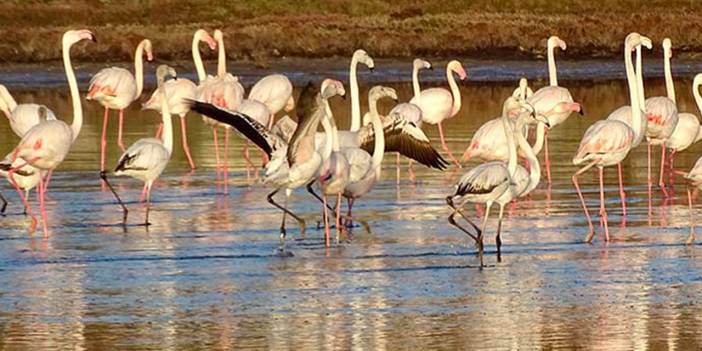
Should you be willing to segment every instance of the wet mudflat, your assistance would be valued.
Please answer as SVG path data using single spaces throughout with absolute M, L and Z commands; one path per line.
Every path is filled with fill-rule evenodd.
M 449 211 L 444 199 L 464 170 L 452 168 L 442 173 L 416 166 L 417 183 L 407 180 L 406 161 L 402 161 L 402 181 L 396 185 L 394 155 L 385 156 L 383 179 L 369 196 L 356 202 L 355 215 L 369 226 L 357 224 L 340 244 L 325 249 L 322 230 L 316 228 L 322 206 L 301 189 L 291 197 L 291 208 L 306 220 L 309 228 L 302 237 L 294 221 L 290 222 L 287 249 L 293 257 L 277 255 L 280 213 L 264 200 L 270 190 L 246 174 L 241 154 L 244 143 L 236 136 L 228 153 L 233 167 L 228 197 L 216 184 L 212 134 L 197 115 L 188 115 L 189 138 L 198 169 L 190 174 L 180 146 L 177 124 L 173 159 L 153 192 L 152 227 L 137 226 L 143 218 L 143 207 L 138 201 L 141 184 L 126 178 L 112 180 L 129 205 L 130 217 L 126 231 L 120 224 L 121 212 L 110 193 L 102 190 L 97 174 L 102 110 L 94 103 L 85 103 L 86 124 L 67 161 L 54 173 L 48 197 L 50 237 L 29 233 L 18 197 L 7 183 L 0 189 L 11 202 L 6 217 L 0 217 L 0 347 L 11 349 L 79 348 L 163 349 L 251 347 L 280 349 L 491 348 L 693 349 L 702 347 L 702 264 L 700 246 L 682 245 L 690 227 L 683 181 L 676 178 L 675 199 L 664 201 L 659 190 L 653 193 L 650 212 L 646 184 L 646 149 L 636 149 L 624 163 L 629 212 L 625 222 L 621 216 L 615 169 L 606 170 L 607 196 L 612 243 L 604 243 L 600 234 L 591 245 L 582 243 L 588 229 L 570 178 L 575 169 L 570 162 L 585 128 L 627 101 L 624 81 L 562 81 L 585 107 L 586 117 L 573 116 L 550 134 L 554 184 L 543 183 L 531 196 L 508 209 L 503 232 L 503 261 L 497 264 L 494 252 L 494 224 L 487 235 L 487 268 L 479 271 L 471 240 L 446 222 Z M 462 153 L 477 127 L 500 113 L 502 101 L 514 88 L 514 83 L 471 82 L 462 85 L 463 109 L 447 123 L 449 143 L 454 153 Z M 44 102 L 62 118 L 71 119 L 67 89 L 60 87 L 16 87 L 16 100 Z M 143 112 L 134 107 L 127 112 L 126 143 L 154 133 L 159 116 L 153 111 Z M 699 114 L 690 93 L 689 78 L 678 81 L 679 110 Z M 581 177 L 593 214 L 597 213 L 598 189 L 594 172 Z M 334 112 L 342 128 L 349 125 L 350 100 L 332 100 Z M 695 146 L 675 158 L 679 168 L 689 168 L 702 153 L 702 147 Z M 8 153 L 17 142 L 6 123 L 0 123 L 0 152 Z M 108 137 L 108 164 L 116 164 L 116 115 Z M 405 83 L 390 83 L 405 101 L 411 96 L 411 87 Z M 660 81 L 650 81 L 645 91 L 651 96 L 665 93 Z M 426 125 L 424 129 L 439 148 L 437 127 Z M 254 161 L 261 160 L 258 151 L 252 151 Z

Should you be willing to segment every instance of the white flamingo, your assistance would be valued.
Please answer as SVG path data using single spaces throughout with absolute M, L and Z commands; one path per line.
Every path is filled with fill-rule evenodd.
M 609 242 L 609 236 L 604 196 L 604 185 L 603 168 L 608 166 L 619 165 L 633 147 L 633 143 L 641 122 L 639 98 L 639 91 L 632 63 L 631 52 L 639 45 L 651 46 L 651 40 L 636 33 L 631 33 L 626 38 L 625 42 L 624 55 L 632 115 L 631 126 L 623 121 L 606 119 L 596 122 L 587 129 L 581 141 L 577 152 L 573 159 L 574 166 L 586 164 L 571 177 L 575 186 L 589 225 L 589 231 L 586 241 L 591 242 L 594 235 L 594 227 L 578 182 L 577 177 L 594 166 L 599 169 L 600 195 L 600 216 L 605 228 L 605 238 Z M 620 167 L 619 177 L 621 184 L 622 180 Z M 625 201 L 623 192 L 621 201 Z
M 173 146 L 173 132 L 171 115 L 169 111 L 168 100 L 163 84 L 165 78 L 169 75 L 175 79 L 177 74 L 174 69 L 165 65 L 160 65 L 157 70 L 157 90 L 162 94 L 161 103 L 161 110 L 162 122 L 164 126 L 161 138 L 143 138 L 138 140 L 127 149 L 120 157 L 114 173 L 117 176 L 125 175 L 143 181 L 146 189 L 146 212 L 144 225 L 149 226 L 150 198 L 151 190 L 154 182 L 165 169 L 171 157 Z M 128 210 L 119 196 L 107 180 L 106 172 L 102 171 L 101 176 L 116 198 L 123 210 L 123 225 L 126 225 Z
M 15 100 L 4 85 L 0 85 L 0 108 L 7 117 L 13 132 L 20 138 L 30 129 L 41 122 L 48 120 L 56 120 L 55 114 L 47 107 L 43 105 L 31 103 L 17 104 Z
M 691 186 L 697 190 L 702 189 L 702 156 L 696 162 L 689 172 L 685 173 L 683 172 L 679 172 L 688 180 L 689 184 L 687 191 L 689 212 L 690 226 L 690 231 L 685 244 L 689 245 L 693 244 L 695 239 L 695 235 L 694 231 L 695 223 L 693 214 L 692 199 L 692 195 Z
M 21 190 L 19 185 L 14 178 L 14 173 L 21 171 L 28 164 L 40 170 L 43 179 L 39 181 L 39 200 L 44 232 L 48 236 L 48 226 L 45 208 L 45 197 L 46 187 L 53 171 L 66 157 L 81 130 L 83 119 L 82 109 L 77 82 L 70 60 L 70 48 L 76 43 L 82 40 L 90 40 L 95 41 L 95 36 L 88 30 L 69 30 L 62 35 L 62 52 L 64 67 L 70 90 L 74 115 L 72 124 L 70 126 L 62 120 L 49 120 L 38 124 L 31 128 L 22 138 L 19 144 L 13 151 L 13 161 L 20 159 L 25 162 L 8 170 L 8 176 L 19 194 L 32 220 L 30 231 L 34 231 L 37 223 L 26 198 Z
M 481 164 L 467 171 L 455 185 L 453 193 L 445 199 L 453 211 L 448 218 L 449 223 L 455 226 L 475 240 L 479 255 L 480 267 L 484 267 L 483 256 L 483 234 L 486 229 L 492 203 L 496 203 L 500 206 L 498 218 L 498 225 L 496 233 L 496 244 L 499 261 L 501 253 L 501 242 L 500 235 L 504 206 L 512 200 L 529 192 L 538 185 L 540 178 L 540 168 L 537 159 L 530 146 L 522 134 L 523 127 L 528 123 L 528 119 L 539 118 L 539 122 L 548 125 L 548 121 L 544 116 L 535 115 L 534 108 L 523 100 L 510 96 L 503 105 L 503 110 L 501 120 L 509 152 L 508 162 L 494 161 Z M 463 208 L 467 202 L 486 204 L 486 209 L 482 229 L 478 228 L 463 212 Z M 515 138 L 527 156 L 530 171 L 517 165 L 517 152 L 515 142 Z M 454 218 L 456 214 L 460 214 L 476 231 L 475 235 L 470 232 L 456 222 Z M 510 118 L 518 118 L 517 125 L 513 127 Z
M 280 74 L 272 74 L 264 77 L 256 82 L 249 92 L 248 99 L 258 101 L 266 105 L 270 113 L 269 117 L 266 124 L 270 130 L 273 127 L 275 114 L 284 109 L 287 113 L 291 111 L 295 108 L 295 102 L 293 96 L 293 86 L 289 79 L 284 75 Z
M 111 67 L 102 69 L 92 77 L 86 97 L 87 100 L 94 100 L 104 106 L 104 114 L 100 148 L 101 146 L 100 170 L 105 171 L 106 135 L 107 131 L 109 111 L 111 109 L 119 110 L 118 137 L 118 145 L 123 152 L 125 149 L 122 138 L 123 130 L 124 109 L 141 96 L 143 88 L 143 56 L 146 55 L 148 61 L 153 61 L 152 45 L 150 40 L 144 39 L 137 46 L 134 57 L 134 67 L 135 75 L 128 70 L 120 67 Z
M 552 128 L 564 122 L 570 116 L 571 112 L 579 112 L 582 116 L 583 112 L 582 106 L 574 101 L 568 89 L 563 87 L 558 86 L 557 73 L 554 51 L 556 46 L 560 47 L 562 50 L 566 50 L 566 42 L 555 36 L 551 36 L 547 41 L 547 50 L 549 77 L 549 86 L 544 87 L 536 91 L 526 100 L 536 109 L 536 113 L 545 116 L 549 119 L 549 124 Z M 545 165 L 548 184 L 551 184 L 550 159 L 548 145 L 548 134 L 550 127 L 544 130 L 544 139 Z
M 196 167 L 191 154 L 187 138 L 187 125 L 185 119 L 186 114 L 189 112 L 189 105 L 184 101 L 195 99 L 197 92 L 197 85 L 188 79 L 181 78 L 176 80 L 169 80 L 164 83 L 164 89 L 168 98 L 169 110 L 171 114 L 180 116 L 181 136 L 182 146 L 191 169 L 194 170 Z M 200 83 L 206 79 L 206 74 L 199 50 L 199 42 L 205 42 L 212 50 L 216 49 L 217 42 L 203 29 L 198 29 L 193 36 L 192 45 L 192 53 L 194 62 Z M 161 110 L 160 94 L 157 88 L 152 94 L 147 102 L 142 105 L 142 109 L 149 109 L 159 111 Z
M 455 116 L 459 111 L 461 107 L 461 97 L 459 89 L 453 76 L 453 72 L 457 74 L 462 81 L 466 78 L 466 72 L 459 61 L 454 60 L 448 63 L 446 70 L 446 75 L 450 90 L 443 88 L 431 88 L 421 91 L 420 95 L 410 100 L 410 103 L 419 106 L 422 112 L 422 121 L 426 123 L 438 125 L 439 132 L 443 150 L 447 153 L 450 159 L 459 167 L 461 166 L 459 161 L 455 158 L 446 144 L 442 124 L 443 121 Z
M 361 122 L 360 101 L 357 77 L 357 67 L 359 62 L 367 66 L 371 72 L 375 69 L 374 60 L 369 56 L 365 50 L 359 49 L 353 53 L 350 65 L 349 76 L 349 80 L 351 100 L 351 125 L 349 131 L 354 132 L 358 131 L 361 127 Z M 343 148 L 344 141 L 340 140 Z

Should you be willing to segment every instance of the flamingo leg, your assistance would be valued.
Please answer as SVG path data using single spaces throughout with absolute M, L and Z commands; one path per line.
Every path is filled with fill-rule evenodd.
M 687 193 L 688 199 L 689 214 L 690 224 L 690 232 L 688 237 L 686 241 L 686 245 L 690 245 L 694 242 L 695 238 L 694 229 L 694 219 L 693 215 L 692 198 L 692 194 L 690 189 L 688 185 Z
M 484 250 L 483 236 L 486 229 L 490 211 L 492 204 L 493 203 L 488 203 L 487 205 L 486 203 L 486 208 L 484 220 L 482 225 L 482 229 L 479 231 L 478 236 L 478 252 L 481 270 L 484 266 L 483 254 Z
M 109 110 L 106 106 L 104 112 L 103 125 L 101 137 L 101 145 L 100 143 L 101 151 L 100 158 L 101 166 L 100 170 L 105 172 L 106 144 L 107 144 L 106 140 L 106 136 L 108 124 L 108 120 Z
M 38 223 L 36 218 L 32 211 L 32 210 L 27 198 L 19 186 L 14 177 L 15 170 L 14 168 L 9 170 L 8 177 L 11 183 L 18 193 L 22 201 L 25 208 L 26 212 L 30 217 L 32 222 L 31 223 L 29 232 L 32 233 L 36 230 L 37 223 Z
M 345 226 L 348 228 L 352 227 L 353 225 L 352 209 L 355 199 L 351 198 L 347 198 L 347 205 L 348 207 L 347 214 L 345 222 Z
M 337 194 L 336 209 L 335 214 L 336 215 L 335 222 L 335 223 L 337 231 L 336 239 L 336 243 L 338 246 L 339 240 L 339 236 L 342 231 L 341 220 L 341 198 L 342 194 L 341 193 Z
M 582 206 L 588 222 L 589 229 L 589 233 L 586 238 L 586 242 L 589 243 L 591 242 L 594 236 L 594 228 L 591 217 L 587 208 L 585 200 L 579 185 L 577 178 L 595 165 L 598 160 L 593 160 L 593 161 L 580 169 L 572 176 L 572 181 L 574 184 L 580 200 Z
M 312 195 L 321 203 L 325 202 L 324 201 L 314 190 L 312 186 L 314 184 L 316 180 L 313 180 L 307 184 L 306 187 L 307 191 Z M 334 210 L 332 207 L 328 206 L 327 207 L 328 209 L 332 211 Z
M 0 208 L 0 215 L 5 216 L 5 214 L 6 208 L 8 203 L 6 199 L 2 194 L 0 191 L 0 201 L 2 201 L 2 205 Z
M 39 189 L 38 196 L 39 194 L 40 211 L 41 215 L 44 234 L 45 237 L 48 237 L 48 220 L 45 205 L 45 200 L 46 184 L 45 180 L 40 178 L 39 183 Z
M 120 197 L 109 182 L 108 181 L 106 173 L 104 171 L 99 174 L 101 178 L 108 187 L 109 189 L 113 194 L 118 202 L 118 204 L 122 207 L 123 213 L 123 225 L 126 225 L 128 214 L 128 210 L 124 203 L 123 202 Z
M 304 235 L 306 225 L 304 220 L 296 215 L 291 211 L 275 202 L 273 196 L 277 194 L 281 189 L 277 189 L 267 195 L 268 202 L 280 210 L 284 212 L 283 219 L 280 230 L 281 230 L 281 244 L 284 248 L 284 242 L 286 234 L 285 223 L 285 216 L 289 215 L 296 219 L 300 225 L 301 235 Z M 286 196 L 286 206 L 287 204 L 287 194 Z
M 195 170 L 196 168 L 195 164 L 191 155 L 191 154 L 188 143 L 187 134 L 187 128 L 186 121 L 184 117 L 180 117 L 181 133 L 182 146 L 189 164 L 191 169 L 191 170 Z
M 664 195 L 667 199 L 669 196 L 664 180 L 665 163 L 666 157 L 666 148 L 665 144 L 661 144 L 661 161 L 659 175 L 659 180 L 658 184 L 664 194 Z
M 605 230 L 605 238 L 608 243 L 610 241 L 608 229 L 608 222 L 605 204 L 604 194 L 604 190 L 603 167 L 599 167 L 599 173 L 600 195 L 600 211 L 601 219 L 603 222 Z
M 496 241 L 497 255 L 497 261 L 501 263 L 501 246 L 502 244 L 500 235 L 501 233 L 502 220 L 503 220 L 504 205 L 500 205 L 500 207 L 498 217 L 498 223 L 496 236 L 495 241 Z
M 398 153 L 396 153 L 396 184 L 399 185 L 400 183 L 401 170 L 400 169 L 400 154 Z
M 230 132 L 229 128 L 225 128 L 224 150 L 223 151 L 223 180 L 224 194 L 227 195 L 228 193 L 228 159 L 229 137 L 229 132 Z
M 622 164 L 620 163 L 617 165 L 618 169 L 619 191 L 621 199 L 622 207 L 622 215 L 625 216 L 627 215 L 626 204 L 626 195 L 624 189 L 623 183 Z
M 550 160 L 548 142 L 549 129 L 548 128 L 544 128 L 544 152 L 545 164 L 547 179 L 548 183 L 551 184 L 552 183 L 551 172 Z
M 448 222 L 452 225 L 456 227 L 474 240 L 476 245 L 478 245 L 478 237 L 470 232 L 466 229 L 457 223 L 454 218 L 456 214 L 459 214 L 475 229 L 476 233 L 480 231 L 478 227 L 464 214 L 461 207 L 456 207 L 453 202 L 451 196 L 446 198 L 447 204 L 454 210 L 448 217 Z
M 413 161 L 411 158 L 408 162 L 408 171 L 410 179 L 413 182 L 417 181 L 416 180 L 415 174 L 413 168 Z
M 647 178 L 648 200 L 648 208 L 649 220 L 649 224 L 650 226 L 652 211 L 652 190 L 651 167 L 651 151 L 652 147 L 650 143 L 650 141 L 647 145 Z
M 330 247 L 330 236 L 329 219 L 327 205 L 327 197 L 325 194 L 323 197 L 323 217 L 325 229 L 325 245 L 326 247 Z
M 213 138 L 215 153 L 215 161 L 216 163 L 215 168 L 217 176 L 219 179 L 220 167 L 220 157 L 218 139 L 218 135 L 217 128 L 215 125 L 212 129 Z
M 151 203 L 150 196 L 153 183 L 151 182 L 147 182 L 147 192 L 146 201 L 145 220 L 144 225 L 148 227 L 148 226 L 152 224 L 149 222 L 149 218 Z
M 447 153 L 450 159 L 455 163 L 457 167 L 461 168 L 461 164 L 460 163 L 454 156 L 446 143 L 441 122 L 438 123 L 438 128 L 442 145 L 443 150 Z
M 147 184 L 145 183 L 144 185 L 141 193 L 139 202 L 142 203 L 145 201 L 146 197 L 147 188 Z
M 246 166 L 247 178 L 247 180 L 250 176 L 250 168 L 253 168 L 254 166 L 250 159 L 249 151 L 248 146 L 248 142 L 247 140 L 244 144 L 243 150 L 243 154 Z
M 155 138 L 160 139 L 163 131 L 164 126 L 163 122 L 160 122 L 155 135 Z
M 118 145 L 122 151 L 123 152 L 126 150 L 123 141 L 123 130 L 124 110 L 120 108 L 119 113 L 118 136 Z
M 671 188 L 673 187 L 674 183 L 674 162 L 676 151 L 675 149 L 672 149 L 670 153 L 668 167 L 669 165 L 669 184 Z

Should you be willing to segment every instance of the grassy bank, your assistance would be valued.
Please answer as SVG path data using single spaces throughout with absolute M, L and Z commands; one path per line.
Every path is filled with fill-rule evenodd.
M 405 57 L 409 56 L 499 58 L 535 57 L 543 54 L 544 40 L 549 34 L 557 34 L 568 42 L 569 47 L 564 56 L 574 58 L 611 57 L 619 54 L 623 37 L 630 31 L 640 31 L 658 42 L 665 36 L 671 37 L 677 54 L 696 55 L 702 51 L 702 2 L 683 1 L 597 0 L 500 0 L 496 1 L 478 0 L 416 0 L 412 1 L 344 0 L 311 1 L 269 0 L 234 1 L 224 0 L 126 0 L 18 1 L 0 3 L 0 59 L 4 62 L 40 62 L 60 59 L 60 34 L 69 27 L 87 27 L 95 30 L 99 44 L 76 48 L 76 60 L 105 61 L 122 61 L 132 59 L 134 45 L 144 36 L 152 39 L 156 56 L 161 59 L 189 59 L 191 33 L 199 27 L 225 30 L 229 58 L 263 63 L 282 57 L 323 57 L 348 55 L 356 48 L 364 48 L 375 57 Z

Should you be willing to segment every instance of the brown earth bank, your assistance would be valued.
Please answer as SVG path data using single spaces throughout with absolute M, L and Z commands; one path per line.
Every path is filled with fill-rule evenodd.
M 285 58 L 349 56 L 356 48 L 364 48 L 374 57 L 396 58 L 420 56 L 518 59 L 544 56 L 545 38 L 554 33 L 568 42 L 568 51 L 558 55 L 567 59 L 619 57 L 624 36 L 631 31 L 639 31 L 659 43 L 665 36 L 672 39 L 676 55 L 695 58 L 702 50 L 702 2 L 674 0 L 669 1 L 607 0 L 503 0 L 493 1 L 425 0 L 403 1 L 357 0 L 298 1 L 280 0 L 242 1 L 210 0 L 130 0 L 10 1 L 0 3 L 0 61 L 7 63 L 36 63 L 60 59 L 60 35 L 69 28 L 86 27 L 95 31 L 99 41 L 96 45 L 80 45 L 73 50 L 73 57 L 78 61 L 130 61 L 135 46 L 141 38 L 148 37 L 153 41 L 155 55 L 161 60 L 185 60 L 190 58 L 191 34 L 198 28 L 223 29 L 229 58 L 252 62 L 264 66 L 269 62 Z M 203 47 L 204 57 L 213 59 L 216 55 Z

